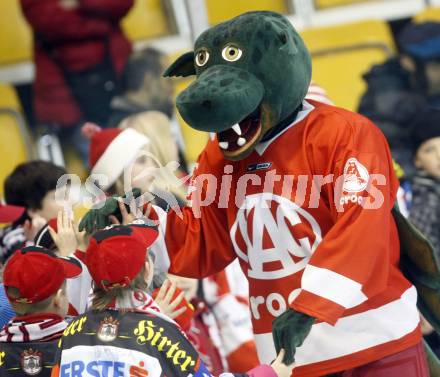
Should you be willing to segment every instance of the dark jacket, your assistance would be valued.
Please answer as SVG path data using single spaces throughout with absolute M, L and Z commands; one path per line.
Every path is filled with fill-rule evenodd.
M 72 371 L 86 371 L 91 375 L 98 375 L 103 368 L 107 369 L 109 375 L 116 375 L 145 376 L 149 375 L 154 376 L 185 377 L 189 376 L 206 377 L 212 376 L 194 348 L 176 324 L 163 315 L 152 310 L 147 312 L 107 310 L 102 312 L 88 312 L 81 316 L 76 318 L 66 330 L 60 344 L 60 364 L 54 368 L 53 377 L 59 376 L 61 370 L 68 375 L 72 375 Z M 276 375 L 273 369 L 267 366 L 260 366 L 245 374 L 226 374 L 231 377 L 271 377 Z
M 426 102 L 424 98 L 413 90 L 411 84 L 409 74 L 401 66 L 397 59 L 391 59 L 382 64 L 373 66 L 369 72 L 363 76 L 367 84 L 367 89 L 360 101 L 358 112 L 372 120 L 382 131 L 386 137 L 391 149 L 393 157 L 403 168 L 407 175 L 412 175 L 414 171 L 412 160 L 411 144 L 409 139 L 410 135 L 410 127 L 424 106 Z

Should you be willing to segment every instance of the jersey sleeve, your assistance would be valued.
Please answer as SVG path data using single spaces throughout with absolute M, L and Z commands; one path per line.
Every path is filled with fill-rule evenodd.
M 228 232 L 226 209 L 219 207 L 217 201 L 217 189 L 221 176 L 212 168 L 205 150 L 200 157 L 191 181 L 189 199 L 191 206 L 187 206 L 178 211 L 172 209 L 167 213 L 155 206 L 155 210 L 159 216 L 159 229 L 160 235 L 153 248 L 157 254 L 165 255 L 166 262 L 161 261 L 162 269 L 168 269 L 169 273 L 192 278 L 201 278 L 206 277 L 222 270 L 235 259 L 235 256 Z
M 300 293 L 291 305 L 293 309 L 334 325 L 345 311 L 361 304 L 369 298 L 386 289 L 390 270 L 390 260 L 398 245 L 398 239 L 391 213 L 398 186 L 398 182 L 392 167 L 392 161 L 387 143 L 381 132 L 371 123 L 363 117 L 353 114 L 350 118 L 335 116 L 326 123 L 324 118 L 317 132 L 308 136 L 310 143 L 306 146 L 311 157 L 310 164 L 315 175 L 329 176 L 331 183 L 324 185 L 321 189 L 321 200 L 329 210 L 333 224 L 325 235 L 306 266 L 302 277 Z
M 84 262 L 85 253 L 78 250 L 69 257 L 74 258 L 81 267 L 81 273 L 77 276 L 66 280 L 66 289 L 69 305 L 68 315 L 75 316 L 82 315 L 86 310 L 89 303 L 90 297 L 92 290 L 92 278 Z

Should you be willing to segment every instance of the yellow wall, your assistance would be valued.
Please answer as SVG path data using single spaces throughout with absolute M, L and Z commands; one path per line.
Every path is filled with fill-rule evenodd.
M 0 64 L 13 64 L 19 62 L 32 60 L 32 45 L 33 43 L 31 30 L 22 14 L 19 2 L 19 0 L 0 0 Z
M 376 1 L 377 3 L 377 0 L 315 0 L 315 4 L 318 9 L 333 7 L 347 5 L 355 4 L 363 2 L 371 2 Z
M 136 0 L 133 7 L 127 15 L 122 21 L 122 26 L 125 33 L 130 40 L 138 40 L 147 39 L 164 35 L 170 34 L 170 30 L 161 0 Z
M 245 12 L 257 10 L 269 10 L 281 13 L 287 13 L 286 1 L 282 0 L 255 0 L 251 1 L 247 0 L 206 0 L 206 4 L 209 23 L 212 24 L 216 24 L 233 17 Z
M 440 7 L 434 8 L 428 8 L 421 12 L 413 18 L 417 22 L 437 21 L 438 23 L 440 20 Z
M 336 105 L 352 110 L 356 110 L 361 95 L 365 90 L 365 84 L 361 76 L 369 70 L 372 65 L 383 62 L 388 56 L 384 49 L 373 47 L 357 50 L 350 50 L 342 52 L 335 52 L 320 57 L 314 54 L 325 49 L 336 49 L 348 46 L 356 46 L 367 43 L 381 43 L 388 46 L 391 51 L 395 49 L 391 33 L 387 24 L 381 21 L 364 21 L 355 23 L 332 27 L 309 29 L 301 33 L 313 57 L 313 80 L 327 91 L 330 98 Z
M 2 157 L 0 164 L 0 198 L 3 194 L 3 184 L 5 179 L 19 163 L 26 161 L 28 157 L 28 152 L 25 145 L 16 120 L 13 116 L 6 114 L 0 113 L 0 149 Z M 9 108 L 19 111 L 21 110 L 18 98 L 12 86 L 0 84 L 0 108 Z

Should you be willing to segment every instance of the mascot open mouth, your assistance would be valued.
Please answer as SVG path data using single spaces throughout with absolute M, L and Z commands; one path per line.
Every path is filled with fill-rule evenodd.
M 261 134 L 262 128 L 260 106 L 240 122 L 235 124 L 226 130 L 217 133 L 217 137 L 220 148 L 226 156 L 230 157 L 239 156 L 258 140 Z

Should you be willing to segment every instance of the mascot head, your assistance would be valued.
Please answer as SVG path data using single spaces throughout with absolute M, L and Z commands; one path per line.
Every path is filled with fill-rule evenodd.
M 284 16 L 272 12 L 260 11 L 246 13 L 209 29 L 202 33 L 196 41 L 194 50 L 179 57 L 165 72 L 163 76 L 183 76 L 196 75 L 197 79 L 177 97 L 177 107 L 182 117 L 192 128 L 203 131 L 216 133 L 220 147 L 226 159 L 235 160 L 243 159 L 251 153 L 255 145 L 274 127 L 298 109 L 306 95 L 311 78 L 311 61 L 309 53 L 302 40 L 289 21 Z

